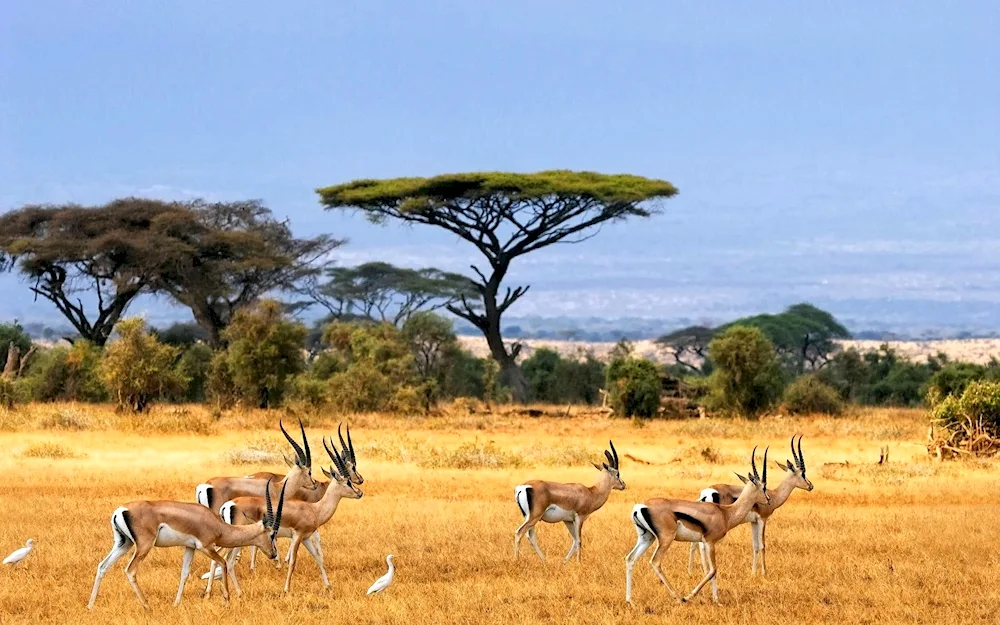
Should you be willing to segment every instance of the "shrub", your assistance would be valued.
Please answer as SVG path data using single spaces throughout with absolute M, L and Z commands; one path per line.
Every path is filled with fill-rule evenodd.
M 181 393 L 177 394 L 176 399 L 191 402 L 203 402 L 207 396 L 208 379 L 211 371 L 214 354 L 210 347 L 203 343 L 195 343 L 186 348 L 175 366 L 177 373 L 187 381 Z
M 599 390 L 603 387 L 605 374 L 604 365 L 589 352 L 578 354 L 578 358 L 564 358 L 556 351 L 541 347 L 522 363 L 522 369 L 528 381 L 532 399 L 552 403 L 577 403 L 596 404 L 600 398 Z
M 27 393 L 33 400 L 42 402 L 58 400 L 88 402 L 102 402 L 107 400 L 108 394 L 98 374 L 101 354 L 101 350 L 88 341 L 79 338 L 70 348 L 58 347 L 40 351 L 30 363 L 23 380 Z
M 23 394 L 18 386 L 14 381 L 6 379 L 0 375 L 0 408 L 11 409 L 24 401 Z
M 606 384 L 609 394 L 610 405 L 616 415 L 627 417 L 643 417 L 647 418 L 655 416 L 659 408 L 662 385 L 656 365 L 648 360 L 628 357 L 614 359 L 607 368 L 606 377 Z
M 975 455 L 993 455 L 1000 451 L 1000 382 L 992 381 L 974 381 L 968 384 L 961 396 L 950 395 L 938 403 L 931 413 L 933 423 L 944 430 L 944 436 L 932 442 L 932 446 L 951 452 L 959 450 Z
M 14 321 L 13 323 L 0 323 L 0 372 L 2 372 L 6 364 L 9 346 L 13 343 L 20 351 L 22 355 L 26 354 L 32 345 L 32 341 L 30 337 L 18 322 Z
M 142 413 L 154 399 L 181 392 L 188 380 L 173 366 L 182 350 L 161 343 L 147 330 L 145 322 L 139 318 L 129 318 L 121 321 L 114 328 L 119 337 L 106 346 L 100 370 L 102 378 L 116 400 L 119 409 Z
M 82 458 L 86 456 L 84 453 L 78 452 L 71 448 L 57 443 L 47 442 L 32 444 L 20 451 L 17 455 L 22 458 L 45 459 L 69 459 Z
M 783 404 L 786 410 L 793 414 L 817 414 L 838 415 L 842 413 L 844 407 L 839 395 L 835 389 L 812 374 L 808 374 L 800 377 L 791 383 L 785 390 L 783 397 Z
M 241 309 L 234 315 L 232 323 L 223 333 L 223 337 L 228 343 L 227 354 L 228 366 L 234 388 L 241 398 L 252 405 L 263 408 L 279 405 L 287 388 L 288 380 L 305 369 L 303 346 L 308 331 L 304 325 L 288 320 L 279 302 L 266 300 L 249 309 Z
M 229 407 L 236 403 L 239 399 L 237 390 L 234 382 L 227 352 L 223 351 L 215 354 L 210 363 L 206 383 L 206 397 L 211 400 L 219 407 Z
M 304 405 L 310 408 L 319 408 L 329 403 L 329 385 L 327 381 L 303 374 L 301 374 L 291 379 L 289 386 L 288 400 Z
M 715 408 L 748 417 L 755 417 L 770 408 L 780 398 L 784 384 L 782 370 L 771 341 L 756 327 L 733 326 L 712 340 L 709 346 L 710 356 L 715 365 L 711 379 L 712 391 L 711 402 Z

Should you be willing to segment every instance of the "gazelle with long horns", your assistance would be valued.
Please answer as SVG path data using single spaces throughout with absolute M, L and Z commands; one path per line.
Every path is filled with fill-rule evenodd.
M 718 583 L 716 563 L 716 545 L 731 529 L 744 522 L 754 505 L 768 503 L 770 499 L 766 489 L 767 473 L 767 450 L 764 455 L 764 468 L 762 478 L 758 473 L 755 461 L 756 447 L 752 457 L 752 472 L 747 478 L 739 477 L 746 482 L 735 502 L 731 505 L 656 498 L 634 506 L 631 518 L 637 533 L 637 543 L 626 557 L 626 602 L 631 603 L 632 576 L 635 563 L 654 543 L 658 543 L 650 560 L 650 564 L 657 576 L 675 599 L 684 602 L 694 598 L 708 582 L 712 582 L 713 601 L 718 604 Z M 704 577 L 683 600 L 673 588 L 660 569 L 660 561 L 672 541 L 703 543 L 708 566 Z
M 234 526 L 224 522 L 219 516 L 200 504 L 170 501 L 133 501 L 115 510 L 110 517 L 115 542 L 110 553 L 99 563 L 88 609 L 94 606 L 102 579 L 111 566 L 133 546 L 135 550 L 125 569 L 126 577 L 143 607 L 148 609 L 148 604 L 137 582 L 137 570 L 153 547 L 185 547 L 179 586 L 174 605 L 180 604 L 195 550 L 202 553 L 225 568 L 226 563 L 216 550 L 221 547 L 237 547 L 253 545 L 263 549 L 270 558 L 277 558 L 276 536 L 281 523 L 284 503 L 284 486 L 276 513 L 272 510 L 270 488 L 265 489 L 266 511 L 259 523 L 243 526 Z M 223 572 L 223 598 L 229 599 L 228 572 Z
M 321 469 L 332 480 L 323 498 L 315 503 L 291 500 L 286 502 L 278 535 L 291 536 L 290 557 L 287 569 L 284 592 L 289 593 L 291 579 L 296 564 L 299 544 L 304 544 L 319 566 L 324 588 L 330 586 L 324 566 L 321 552 L 313 551 L 311 544 L 306 540 L 333 517 L 342 498 L 360 499 L 364 493 L 351 482 L 345 461 L 336 450 L 327 445 L 324 438 L 324 446 L 334 466 L 331 471 Z M 240 497 L 224 504 L 221 512 L 224 519 L 237 525 L 258 522 L 265 513 L 263 499 L 259 497 Z M 228 557 L 230 564 L 236 560 L 237 550 L 233 550 Z M 213 575 L 209 575 L 209 589 Z M 234 585 L 238 588 L 238 583 L 234 577 Z
M 551 523 L 563 522 L 570 534 L 573 542 L 563 562 L 568 562 L 575 553 L 580 561 L 582 526 L 589 517 L 606 503 L 612 490 L 625 490 L 626 486 L 620 476 L 619 459 L 613 443 L 609 441 L 610 451 L 605 451 L 606 462 L 601 465 L 593 464 L 602 474 L 595 486 L 587 487 L 583 485 L 533 480 L 515 487 L 515 499 L 525 520 L 516 530 L 514 540 L 514 556 L 518 557 L 520 540 L 526 535 L 539 558 L 544 562 L 545 557 L 537 542 L 535 525 L 540 521 Z
M 806 469 L 801 447 L 802 434 L 797 441 L 798 449 L 796 453 L 796 436 L 792 437 L 790 444 L 793 460 L 789 460 L 784 464 L 776 460 L 777 466 L 785 472 L 785 476 L 780 484 L 771 491 L 770 504 L 756 504 L 747 518 L 751 528 L 752 546 L 752 574 L 756 573 L 759 560 L 761 575 L 766 575 L 765 560 L 765 526 L 771 515 L 786 502 L 791 493 L 796 489 L 812 491 L 814 486 L 806 476 Z M 701 491 L 700 501 L 709 501 L 722 504 L 733 504 L 742 490 L 741 486 L 725 484 L 716 484 Z M 688 572 L 692 571 L 696 543 L 692 543 L 689 550 Z M 703 551 L 702 556 L 703 569 L 707 569 L 707 563 Z
M 294 450 L 295 458 L 283 455 L 286 462 L 291 468 L 288 474 L 282 478 L 273 481 L 248 477 L 215 477 L 196 487 L 196 501 L 217 514 L 225 502 L 240 496 L 263 496 L 266 490 L 271 489 L 276 496 L 278 488 L 287 488 L 289 499 L 304 491 L 315 491 L 318 487 L 316 480 L 312 478 L 311 463 L 311 452 L 303 424 L 299 421 L 303 447 L 299 445 L 287 432 L 279 420 L 279 428 Z

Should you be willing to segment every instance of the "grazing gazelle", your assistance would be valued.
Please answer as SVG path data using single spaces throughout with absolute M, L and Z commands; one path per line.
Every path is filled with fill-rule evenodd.
M 715 546 L 731 529 L 744 522 L 755 504 L 765 504 L 770 500 L 766 489 L 767 471 L 767 451 L 765 451 L 763 477 L 759 476 L 755 461 L 756 447 L 752 457 L 752 471 L 736 501 L 731 505 L 656 498 L 634 506 L 631 518 L 637 533 L 637 543 L 626 557 L 626 602 L 631 603 L 632 575 L 635 563 L 654 542 L 658 543 L 650 561 L 651 567 L 673 597 L 682 602 L 687 601 L 697 595 L 707 582 L 712 581 L 713 601 L 718 604 L 718 591 Z M 704 543 L 708 569 L 704 577 L 687 596 L 681 599 L 660 570 L 660 561 L 672 541 Z
M 116 509 L 110 517 L 115 543 L 110 553 L 99 563 L 88 609 L 93 608 L 102 578 L 110 567 L 134 545 L 135 551 L 125 570 L 126 577 L 144 608 L 149 607 L 136 579 L 138 567 L 154 547 L 184 547 L 185 551 L 179 585 L 174 606 L 179 605 L 195 551 L 200 551 L 217 563 L 227 566 L 216 548 L 255 545 L 264 550 L 272 559 L 277 557 L 276 537 L 284 505 L 283 491 L 275 515 L 272 509 L 269 487 L 265 491 L 266 511 L 260 523 L 240 527 L 225 523 L 219 516 L 200 504 L 170 501 L 134 501 Z M 228 601 L 228 574 L 223 574 L 223 598 Z
M 785 465 L 776 460 L 777 466 L 786 472 L 781 484 L 771 490 L 770 504 L 756 504 L 746 520 L 750 523 L 752 539 L 752 574 L 756 572 L 759 558 L 761 575 L 766 575 L 765 562 L 765 525 L 773 513 L 785 503 L 795 488 L 813 491 L 813 484 L 806 477 L 806 469 L 801 448 L 802 435 L 798 435 L 798 453 L 794 435 L 791 440 L 791 452 L 794 460 L 788 460 Z M 724 504 L 732 504 L 740 494 L 742 486 L 717 484 L 701 491 L 700 501 L 708 501 Z M 688 572 L 692 570 L 696 543 L 692 543 L 689 552 Z M 703 553 L 702 564 L 704 569 L 707 565 Z
M 311 453 L 304 427 L 299 419 L 300 430 L 302 435 L 304 448 L 299 446 L 285 430 L 279 420 L 279 428 L 291 445 L 295 453 L 295 459 L 284 456 L 286 462 L 291 468 L 288 474 L 282 479 L 271 482 L 267 479 L 259 479 L 247 477 L 215 477 L 196 487 L 196 501 L 217 514 L 225 502 L 240 496 L 263 496 L 268 487 L 276 492 L 280 483 L 283 489 L 286 485 L 290 497 L 304 491 L 311 491 L 318 488 L 317 482 L 312 478 L 311 467 Z
M 612 490 L 625 490 L 626 486 L 620 477 L 618 456 L 613 443 L 609 441 L 611 451 L 605 451 L 606 463 L 593 466 L 603 473 L 597 483 L 590 488 L 583 485 L 533 480 L 515 487 L 515 499 L 525 519 L 515 532 L 514 543 L 514 556 L 518 557 L 520 541 L 525 534 L 540 559 L 544 562 L 545 558 L 537 542 L 535 525 L 541 520 L 550 523 L 563 522 L 570 534 L 573 542 L 563 562 L 568 562 L 575 553 L 580 561 L 581 529 L 587 518 L 605 504 Z
M 327 445 L 324 438 L 324 447 L 334 464 L 333 471 L 322 470 L 332 480 L 322 500 L 315 503 L 290 500 L 286 502 L 278 535 L 291 535 L 290 556 L 284 589 L 285 593 L 289 592 L 291 579 L 297 560 L 298 545 L 304 544 L 319 566 L 324 588 L 330 586 L 324 566 L 321 552 L 314 551 L 307 539 L 332 518 L 342 498 L 360 499 L 364 493 L 350 481 L 349 474 L 343 459 L 336 450 Z M 223 519 L 235 524 L 255 523 L 264 515 L 263 499 L 259 497 L 239 497 L 223 505 L 221 512 Z M 236 560 L 237 550 L 233 550 L 228 557 L 230 564 Z M 238 582 L 233 576 L 234 585 L 238 588 Z M 213 575 L 209 575 L 209 589 Z

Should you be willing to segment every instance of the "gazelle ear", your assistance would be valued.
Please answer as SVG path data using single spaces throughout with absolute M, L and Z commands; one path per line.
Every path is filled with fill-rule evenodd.
M 779 461 L 775 461 L 776 465 L 781 469 L 786 471 L 790 470 L 790 463 L 786 463 L 784 464 Z
M 740 479 L 743 484 L 746 484 L 748 481 L 748 479 L 742 475 L 737 473 L 735 475 Z
M 601 466 L 597 464 L 593 464 L 594 468 L 600 471 L 602 471 L 604 470 Z
M 322 472 L 326 477 L 330 479 L 334 479 L 334 477 L 325 467 L 321 467 Z
M 288 455 L 283 452 L 281 453 L 282 457 L 287 466 L 291 467 L 295 466 L 295 464 L 294 460 L 290 459 Z

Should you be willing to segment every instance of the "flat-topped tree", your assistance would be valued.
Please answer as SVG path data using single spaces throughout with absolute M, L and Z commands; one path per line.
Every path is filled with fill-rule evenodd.
M 443 175 L 430 178 L 404 178 L 381 180 L 359 180 L 318 190 L 322 203 L 329 209 L 361 210 L 373 223 L 386 223 L 389 219 L 439 227 L 472 244 L 485 258 L 487 267 L 471 266 L 478 279 L 472 279 L 481 297 L 477 302 L 467 298 L 448 306 L 448 310 L 471 323 L 483 333 L 493 356 L 499 362 L 516 401 L 526 401 L 528 393 L 527 383 L 516 362 L 520 346 L 506 347 L 501 336 L 501 316 L 528 291 L 528 286 L 506 287 L 501 297 L 500 288 L 514 258 L 557 243 L 578 243 L 595 235 L 602 224 L 634 217 L 647 217 L 659 210 L 652 200 L 669 198 L 678 192 L 669 182 L 630 175 L 608 175 L 589 172 L 545 171 L 531 174 L 491 172 Z

